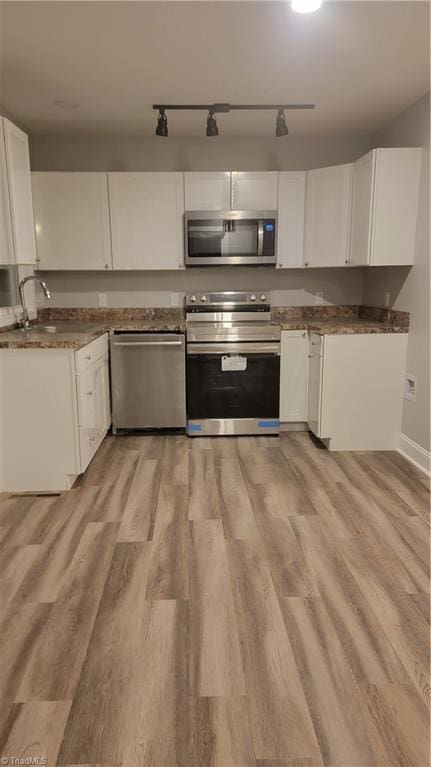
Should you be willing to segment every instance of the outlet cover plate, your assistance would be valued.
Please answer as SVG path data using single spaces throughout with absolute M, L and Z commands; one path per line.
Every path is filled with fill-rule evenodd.
M 417 384 L 417 377 L 414 375 L 406 373 L 404 377 L 404 391 L 403 395 L 404 399 L 408 400 L 412 402 L 416 402 Z

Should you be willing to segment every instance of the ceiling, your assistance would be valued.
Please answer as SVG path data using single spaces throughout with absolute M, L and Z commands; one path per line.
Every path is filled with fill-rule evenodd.
M 315 102 L 316 110 L 288 113 L 289 130 L 296 135 L 371 133 L 429 91 L 429 6 L 427 2 L 330 2 L 326 1 L 319 12 L 309 15 L 294 14 L 286 2 L 0 2 L 2 89 L 0 103 L 32 133 L 78 133 L 154 135 L 155 119 L 152 103 L 206 103 L 215 102 L 248 103 Z M 276 114 L 263 112 L 237 112 L 217 117 L 221 136 L 273 136 Z M 206 114 L 198 112 L 172 113 L 168 113 L 170 136 L 204 136 Z M 52 103 L 57 99 L 79 101 L 79 109 L 61 109 Z

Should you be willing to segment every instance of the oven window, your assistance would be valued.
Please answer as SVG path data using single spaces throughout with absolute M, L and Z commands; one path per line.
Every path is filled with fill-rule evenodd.
M 247 355 L 247 368 L 243 371 L 221 371 L 221 355 L 204 354 L 206 355 L 187 355 L 187 411 L 189 419 L 218 418 L 279 418 L 279 398 L 280 356 L 267 354 Z
M 188 254 L 190 258 L 209 257 L 246 256 L 258 256 L 258 219 L 242 220 L 225 220 L 204 219 L 188 221 Z

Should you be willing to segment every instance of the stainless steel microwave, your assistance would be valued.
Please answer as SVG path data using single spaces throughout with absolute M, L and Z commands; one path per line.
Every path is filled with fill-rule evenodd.
M 186 266 L 253 265 L 276 265 L 276 255 L 277 213 L 273 211 L 196 211 L 185 213 L 185 244 Z

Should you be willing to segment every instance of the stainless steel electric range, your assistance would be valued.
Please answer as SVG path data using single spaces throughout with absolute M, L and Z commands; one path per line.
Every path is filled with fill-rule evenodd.
M 269 292 L 221 292 L 187 295 L 185 301 L 187 332 L 187 432 L 191 436 L 226 435 L 279 434 L 280 328 L 271 324 Z

